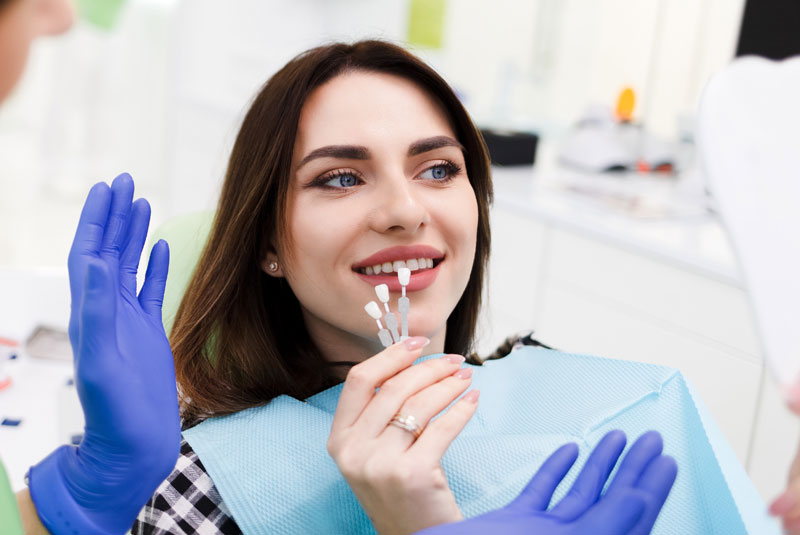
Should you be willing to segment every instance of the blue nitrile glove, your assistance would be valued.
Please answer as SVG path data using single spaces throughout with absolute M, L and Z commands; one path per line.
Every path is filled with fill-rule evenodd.
M 149 223 L 150 209 L 144 198 L 132 203 L 134 185 L 130 176 L 123 174 L 116 178 L 110 188 L 104 182 L 93 186 L 85 203 L 69 257 L 69 269 L 72 304 L 69 332 L 74 354 L 77 390 L 85 416 L 85 435 L 79 447 L 61 446 L 30 470 L 28 478 L 31 496 L 43 524 L 52 534 L 122 534 L 129 530 L 138 512 L 174 467 L 179 453 L 180 425 L 173 359 L 161 319 L 161 309 L 169 261 L 167 242 L 160 241 L 153 247 L 144 283 L 137 299 L 136 274 Z
M 648 534 L 669 493 L 677 473 L 675 461 L 670 457 L 662 455 L 662 440 L 659 433 L 652 431 L 641 436 L 626 455 L 612 483 L 601 497 L 601 492 L 625 445 L 626 439 L 622 431 L 613 431 L 606 434 L 593 451 L 570 490 L 558 504 L 548 510 L 552 494 L 577 459 L 578 449 L 574 443 L 566 444 L 554 452 L 544 463 L 520 495 L 506 507 L 465 521 L 433 527 L 419 533 L 427 535 L 474 535 L 491 533 L 536 535 L 540 534 L 555 535 L 599 534 L 607 535 Z

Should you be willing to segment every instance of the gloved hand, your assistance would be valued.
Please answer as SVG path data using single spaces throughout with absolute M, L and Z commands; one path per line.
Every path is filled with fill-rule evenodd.
M 620 431 L 612 431 L 603 438 L 593 451 L 570 490 L 555 507 L 548 509 L 552 494 L 577 459 L 578 449 L 574 443 L 565 444 L 547 459 L 520 495 L 506 507 L 465 521 L 433 527 L 419 533 L 427 535 L 474 535 L 491 533 L 535 535 L 539 534 L 558 535 L 601 533 L 605 535 L 648 534 L 669 493 L 677 473 L 675 461 L 670 457 L 662 455 L 662 440 L 659 433 L 652 431 L 641 436 L 626 455 L 614 479 L 606 492 L 599 496 L 625 445 L 625 435 Z
M 124 174 L 116 178 L 110 188 L 104 182 L 94 185 L 85 203 L 69 257 L 69 271 L 72 302 L 69 332 L 74 355 L 76 383 L 85 418 L 85 435 L 79 447 L 61 446 L 29 471 L 30 493 L 42 523 L 53 534 L 122 534 L 129 530 L 138 512 L 174 467 L 179 453 L 180 425 L 173 358 L 161 320 L 161 309 L 169 262 L 167 242 L 160 241 L 153 247 L 144 283 L 137 299 L 137 270 L 149 223 L 150 209 L 144 198 L 132 203 L 134 185 L 130 175 Z

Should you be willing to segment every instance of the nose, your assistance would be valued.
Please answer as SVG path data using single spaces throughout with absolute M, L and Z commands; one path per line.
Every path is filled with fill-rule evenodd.
M 413 234 L 429 222 L 429 215 L 420 193 L 416 189 L 414 183 L 402 174 L 398 174 L 381 181 L 380 187 L 376 191 L 376 201 L 372 212 L 371 223 L 372 229 L 380 233 Z

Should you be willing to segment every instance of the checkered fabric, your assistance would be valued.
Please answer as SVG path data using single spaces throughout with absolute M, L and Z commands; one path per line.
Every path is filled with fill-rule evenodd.
M 154 495 L 139 514 L 131 530 L 132 535 L 180 535 L 191 534 L 204 535 L 208 534 L 237 535 L 242 533 L 239 527 L 234 520 L 198 457 L 187 442 L 183 440 L 181 444 L 181 452 L 175 468 L 168 478 L 159 486 Z M 521 346 L 531 346 L 548 347 L 534 339 L 532 330 L 509 337 L 494 353 L 484 359 L 470 358 L 470 362 L 478 365 L 481 361 L 502 358 Z
M 159 486 L 154 495 L 140 512 L 131 530 L 133 535 L 160 535 L 209 534 L 238 535 L 242 531 L 233 519 L 209 476 L 198 457 L 185 440 L 181 444 L 181 451 L 175 468 L 168 478 Z

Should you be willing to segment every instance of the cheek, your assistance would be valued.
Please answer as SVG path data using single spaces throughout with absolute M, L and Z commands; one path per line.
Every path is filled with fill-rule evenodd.
M 27 8 L 27 2 L 18 2 L 19 6 L 14 6 L 0 18 L 0 102 L 4 99 L 12 90 L 24 70 L 31 43 L 34 37 L 34 32 Z
M 458 191 L 458 197 L 453 200 L 447 212 L 445 225 L 454 247 L 457 247 L 460 264 L 463 270 L 470 271 L 473 263 L 476 246 L 478 222 L 478 207 L 475 195 L 471 187 L 467 185 Z
M 287 256 L 286 264 L 290 270 L 295 272 L 292 278 L 298 281 L 304 278 L 310 278 L 320 283 L 319 279 L 335 279 L 338 258 L 342 257 L 353 240 L 352 222 L 348 218 L 354 211 L 335 208 L 334 203 L 303 202 L 301 200 L 294 205 L 290 218 L 291 250 Z

